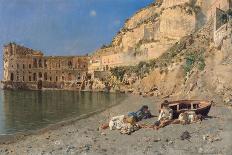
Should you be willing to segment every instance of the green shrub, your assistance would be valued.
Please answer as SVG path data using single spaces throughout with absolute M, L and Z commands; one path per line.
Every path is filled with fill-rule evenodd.
M 126 72 L 125 68 L 123 67 L 114 67 L 116 68 L 111 68 L 110 72 L 111 72 L 113 76 L 115 76 L 118 80 L 122 81 L 124 76 Z
M 229 9 L 227 12 L 228 15 L 231 16 L 232 16 L 232 9 Z
M 200 52 L 191 52 L 187 54 L 185 58 L 186 60 L 185 65 L 184 63 L 184 67 L 185 75 L 186 75 L 191 72 L 191 70 L 195 67 L 196 67 L 200 70 L 202 71 L 202 69 L 203 71 L 206 65 L 205 63 L 204 52 L 202 51 L 198 51 Z

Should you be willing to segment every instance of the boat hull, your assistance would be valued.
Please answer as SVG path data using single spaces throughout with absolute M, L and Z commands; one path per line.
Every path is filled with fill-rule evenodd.
M 210 110 L 212 105 L 211 103 L 207 101 L 191 100 L 183 100 L 179 101 L 173 101 L 169 103 L 169 106 L 172 110 L 173 108 L 173 116 L 174 118 L 178 118 L 181 113 L 188 111 L 195 111 L 195 112 L 198 116 L 199 114 L 203 116 L 207 116 Z M 194 103 L 195 103 L 198 102 L 200 103 L 198 104 L 202 106 L 196 109 L 194 109 L 191 105 L 191 108 L 187 109 L 175 109 L 174 110 L 173 105 L 179 105 L 181 104 L 190 105 Z

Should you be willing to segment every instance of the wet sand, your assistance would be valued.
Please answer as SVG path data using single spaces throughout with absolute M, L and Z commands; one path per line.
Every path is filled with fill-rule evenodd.
M 10 143 L 0 144 L 0 154 L 15 154 L 19 155 L 28 154 L 37 155 L 42 154 L 46 155 L 51 154 L 57 155 L 70 154 L 88 154 L 92 155 L 97 154 L 116 154 L 125 155 L 129 154 L 136 155 L 145 154 L 149 155 L 158 154 L 181 154 L 185 155 L 192 154 L 221 154 L 230 155 L 232 146 L 231 140 L 232 138 L 232 110 L 218 103 L 214 106 L 212 108 L 209 114 L 210 117 L 200 123 L 197 123 L 189 125 L 170 125 L 157 131 L 152 129 L 141 129 L 129 135 L 122 135 L 117 131 L 111 131 L 108 129 L 101 131 L 98 130 L 99 125 L 106 122 L 113 116 L 124 114 L 131 111 L 135 111 L 141 107 L 144 104 L 148 105 L 154 115 L 158 115 L 157 104 L 161 102 L 161 99 L 145 98 L 138 96 L 129 96 L 123 103 L 97 114 L 95 114 L 90 117 L 68 123 L 68 124 L 55 126 L 51 129 L 36 133 L 25 137 L 19 135 L 18 140 Z M 181 136 L 185 130 L 189 132 L 191 137 L 187 140 L 181 140 Z M 156 117 L 151 119 L 142 121 L 141 123 L 147 123 L 151 124 L 158 118 Z

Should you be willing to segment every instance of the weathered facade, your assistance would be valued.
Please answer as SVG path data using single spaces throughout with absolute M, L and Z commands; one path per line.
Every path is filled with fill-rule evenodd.
M 216 10 L 219 9 L 226 11 L 227 10 L 231 8 L 232 8 L 232 0 L 213 0 L 212 4 L 211 5 L 208 10 L 207 16 L 209 17 L 207 18 L 211 18 L 215 17 L 216 13 Z
M 232 9 L 232 0 L 218 0 L 213 2 L 211 6 L 209 11 L 213 17 L 214 19 L 214 39 L 215 47 L 220 47 L 223 43 L 223 41 L 229 34 L 230 36 L 231 20 L 232 17 L 226 12 L 230 9 Z
M 225 11 L 218 9 L 217 9 L 216 13 L 214 29 L 214 42 L 216 47 L 220 47 L 223 43 L 223 42 L 225 39 L 230 38 L 231 33 L 232 21 L 232 17 L 228 15 Z
M 21 89 L 37 89 L 48 88 L 71 89 L 80 89 L 84 86 L 83 84 L 87 77 L 89 57 L 85 56 L 45 56 L 42 52 L 30 49 L 23 46 L 18 45 L 14 43 L 10 43 L 4 47 L 4 61 L 4 71 L 3 86 L 4 88 Z

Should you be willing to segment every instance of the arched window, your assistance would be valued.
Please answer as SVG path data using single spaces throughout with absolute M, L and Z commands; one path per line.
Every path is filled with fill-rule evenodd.
M 72 74 L 70 72 L 68 75 L 68 81 L 71 81 L 72 79 Z
M 33 81 L 37 81 L 37 74 L 35 73 L 33 73 Z
M 47 73 L 45 71 L 44 75 L 44 79 L 46 82 L 47 78 Z
M 33 67 L 36 68 L 37 68 L 37 59 L 35 58 L 33 58 Z
M 58 81 L 58 77 L 56 75 L 56 83 Z
M 47 60 L 44 60 L 44 68 L 47 68 Z
M 31 81 L 31 76 L 29 76 L 29 81 Z
M 42 74 L 43 73 L 39 72 L 39 78 L 42 78 Z
M 13 81 L 14 81 L 14 74 L 12 72 L 10 75 L 10 80 Z
M 81 76 L 79 72 L 77 75 L 77 80 L 80 80 L 81 78 Z
M 72 62 L 70 61 L 68 61 L 68 67 L 71 68 L 72 68 Z
M 40 58 L 38 62 L 39 64 L 39 68 L 42 68 L 42 60 Z

